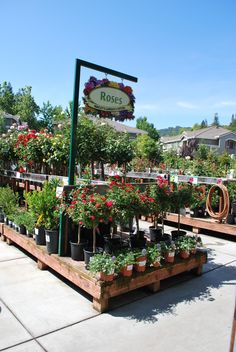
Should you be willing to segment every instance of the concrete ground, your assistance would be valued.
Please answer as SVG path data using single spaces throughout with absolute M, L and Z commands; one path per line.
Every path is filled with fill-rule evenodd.
M 236 242 L 232 242 L 211 236 L 201 235 L 204 244 L 208 249 L 209 260 L 201 277 L 194 277 L 190 274 L 186 274 L 167 280 L 163 285 L 163 290 L 155 294 L 151 294 L 143 288 L 111 300 L 112 309 L 107 313 L 100 314 L 93 310 L 90 297 L 81 291 L 63 281 L 50 271 L 41 271 L 37 269 L 36 262 L 14 246 L 9 246 L 0 240 L 0 351 L 17 352 L 38 352 L 45 351 L 52 352 L 89 351 L 104 352 L 138 351 L 183 352 L 187 351 L 196 352 L 224 352 L 229 351 L 229 347 L 235 300 L 236 286 Z M 172 229 L 166 226 L 166 233 Z M 144 228 L 148 224 L 142 223 Z

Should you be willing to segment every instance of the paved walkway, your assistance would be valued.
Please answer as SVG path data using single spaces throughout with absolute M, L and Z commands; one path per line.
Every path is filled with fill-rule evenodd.
M 95 352 L 121 352 L 125 351 L 134 352 L 154 352 L 183 352 L 187 351 L 196 352 L 227 352 L 229 348 L 236 289 L 236 243 L 216 238 L 211 236 L 201 235 L 204 244 L 208 249 L 209 258 L 208 262 L 204 267 L 204 274 L 200 277 L 193 277 L 187 274 L 166 281 L 164 289 L 158 293 L 150 294 L 144 288 L 112 300 L 112 309 L 109 313 L 100 314 L 93 310 L 90 297 L 62 281 L 50 271 L 41 271 L 37 269 L 36 262 L 14 246 L 9 246 L 0 240 L 0 351 L 15 352 L 68 352 L 72 351 Z M 172 229 L 166 226 L 166 230 Z

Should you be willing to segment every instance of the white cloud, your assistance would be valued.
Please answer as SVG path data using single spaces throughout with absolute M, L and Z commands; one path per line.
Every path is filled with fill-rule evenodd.
M 216 104 L 215 107 L 225 107 L 223 106 L 228 107 L 236 107 L 236 101 L 232 101 L 231 100 L 227 101 L 222 101 Z
M 197 106 L 189 102 L 183 101 L 178 101 L 177 104 L 177 106 L 187 109 L 197 109 Z
M 153 111 L 158 111 L 160 110 L 160 106 L 157 104 L 136 104 L 135 107 L 138 110 Z

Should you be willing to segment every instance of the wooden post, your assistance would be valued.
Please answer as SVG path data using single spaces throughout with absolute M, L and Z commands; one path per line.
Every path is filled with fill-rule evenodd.
M 96 299 L 98 298 L 93 298 L 93 308 L 99 312 L 101 313 L 107 311 L 108 309 L 108 298 L 104 298 Z
M 147 286 L 150 291 L 154 293 L 159 291 L 160 289 L 160 281 L 161 280 L 157 281 Z
M 201 265 L 200 265 L 196 268 L 192 269 L 192 273 L 196 275 L 197 276 L 201 276 L 202 274 L 202 270 L 203 266 Z
M 38 259 L 37 262 L 37 267 L 41 270 L 46 270 L 48 266 L 44 263 Z

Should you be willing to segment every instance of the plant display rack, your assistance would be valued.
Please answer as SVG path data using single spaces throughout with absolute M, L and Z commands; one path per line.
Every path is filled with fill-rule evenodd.
M 231 235 L 236 236 L 236 226 L 224 223 L 220 223 L 220 222 L 214 219 L 210 218 L 195 218 L 191 217 L 188 215 L 185 216 L 181 215 L 180 218 L 180 224 L 190 226 L 192 230 L 192 232 L 199 234 L 202 228 L 203 229 L 221 233 L 227 235 Z M 176 225 L 178 221 L 178 215 L 174 213 L 166 213 L 165 221 L 166 220 L 175 224 L 173 225 Z
M 100 281 L 93 277 L 85 268 L 84 262 L 77 262 L 68 257 L 60 257 L 55 254 L 49 255 L 46 250 L 46 247 L 37 245 L 33 239 L 19 233 L 4 224 L 0 224 L 0 229 L 1 239 L 10 245 L 14 243 L 25 250 L 37 259 L 38 268 L 42 270 L 49 267 L 86 292 L 93 297 L 93 308 L 100 312 L 104 312 L 108 310 L 109 306 L 109 299 L 131 291 L 141 287 L 147 287 L 153 292 L 157 292 L 160 288 L 161 282 L 166 279 L 184 272 L 192 271 L 195 275 L 201 275 L 203 265 L 207 260 L 207 256 L 206 251 L 199 251 L 194 255 L 187 259 L 176 258 L 174 264 L 165 264 L 157 269 L 148 268 L 144 273 L 134 273 L 131 278 L 118 277 L 113 281 L 108 283 Z

